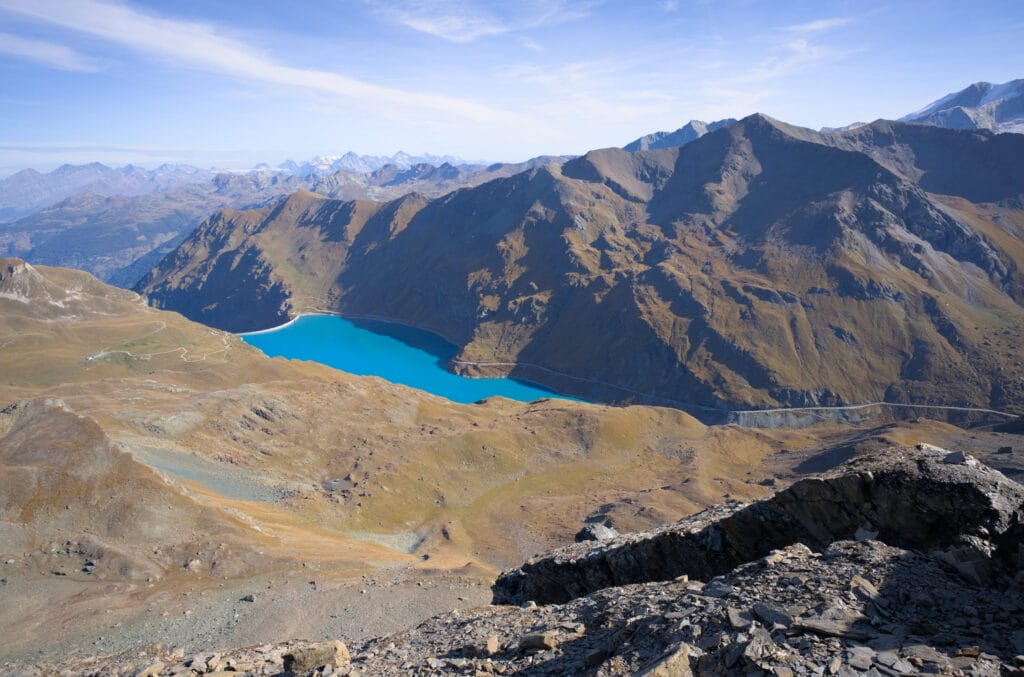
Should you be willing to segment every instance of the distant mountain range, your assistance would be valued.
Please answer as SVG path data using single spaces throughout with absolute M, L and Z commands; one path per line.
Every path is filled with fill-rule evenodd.
M 1018 79 L 1001 84 L 994 84 L 986 82 L 977 82 L 964 89 L 941 98 L 916 112 L 901 118 L 902 121 L 915 122 L 957 129 L 987 129 L 998 132 L 1024 133 L 1024 79 Z
M 417 165 L 440 166 L 446 164 L 456 166 L 471 165 L 478 166 L 486 163 L 471 163 L 456 157 L 448 155 L 443 156 L 425 155 L 412 156 L 401 151 L 391 156 L 359 155 L 351 151 L 339 156 L 317 156 L 310 160 L 299 163 L 289 160 L 279 165 L 277 169 L 302 177 L 321 176 L 343 171 L 354 173 L 370 173 L 390 165 L 405 170 Z
M 187 184 L 208 182 L 220 173 L 243 174 L 251 170 L 229 171 L 200 168 L 185 164 L 164 164 L 150 171 L 130 164 L 116 169 L 94 161 L 83 165 L 66 164 L 47 174 L 28 168 L 0 180 L 0 223 L 13 221 L 50 206 L 79 193 L 91 193 L 96 195 L 130 197 L 171 190 Z M 300 163 L 289 160 L 273 168 L 263 162 L 250 171 L 266 173 L 282 173 L 302 178 L 321 177 L 342 172 L 353 174 L 370 174 L 389 166 L 403 171 L 422 165 L 437 167 L 451 165 L 466 173 L 475 173 L 485 169 L 485 163 L 469 163 L 453 156 L 413 155 L 402 152 L 389 156 L 358 155 L 348 152 L 339 156 L 318 156 Z
M 78 193 L 90 192 L 101 195 L 133 196 L 168 190 L 187 184 L 207 181 L 213 177 L 214 172 L 180 164 L 164 164 L 150 171 L 130 164 L 117 169 L 95 162 L 83 165 L 63 165 L 50 173 L 41 173 L 31 169 L 22 170 L 0 181 L 0 223 L 17 219 Z
M 231 331 L 264 328 L 313 310 L 387 319 L 431 329 L 460 347 L 451 369 L 478 374 L 506 372 L 593 397 L 721 408 L 828 405 L 880 401 L 1000 407 L 1024 404 L 1024 365 L 1019 361 L 1018 338 L 1024 330 L 1024 136 L 883 121 L 828 135 L 756 114 L 679 147 L 633 152 L 609 148 L 434 198 L 412 194 L 388 202 L 338 201 L 304 191 L 257 210 L 219 212 L 203 223 L 136 288 L 156 305 Z
M 253 172 L 245 174 L 219 174 L 204 182 L 187 184 L 167 190 L 138 195 L 109 195 L 91 191 L 76 194 L 12 223 L 0 224 L 0 251 L 3 255 L 24 257 L 41 264 L 78 268 L 92 273 L 102 280 L 125 287 L 130 286 L 182 240 L 198 222 L 217 209 L 234 206 L 255 206 L 305 187 L 308 183 L 282 174 Z

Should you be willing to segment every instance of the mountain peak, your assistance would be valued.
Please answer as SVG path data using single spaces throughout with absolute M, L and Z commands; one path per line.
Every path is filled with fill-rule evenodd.
M 914 122 L 958 129 L 989 129 L 993 131 L 1024 133 L 1024 79 L 1018 79 L 999 84 L 982 81 L 976 82 L 959 91 L 948 94 L 917 111 L 901 118 L 904 122 Z
M 12 300 L 21 303 L 27 304 L 37 300 L 43 290 L 44 279 L 42 275 L 30 264 L 23 260 L 15 258 L 0 258 L 0 299 Z
M 739 124 L 748 127 L 752 126 L 757 127 L 768 127 L 781 130 L 783 124 L 778 120 L 760 112 L 756 112 L 739 120 Z
M 821 144 L 821 134 L 811 129 L 788 124 L 763 113 L 758 112 L 745 117 L 737 123 L 736 127 L 744 129 L 748 135 L 753 132 L 769 133 L 798 140 Z
M 624 146 L 622 150 L 631 151 L 648 150 L 677 147 L 685 145 L 707 133 L 734 123 L 735 119 L 730 118 L 707 123 L 696 119 L 692 119 L 680 128 L 672 132 L 660 131 L 645 135 Z
M 342 171 L 346 171 L 359 174 L 367 174 L 381 169 L 390 164 L 404 170 L 419 164 L 438 166 L 446 162 L 455 165 L 467 164 L 464 160 L 453 156 L 413 155 L 401 150 L 389 157 L 385 156 L 360 155 L 351 150 L 339 155 L 318 155 L 308 161 L 298 162 L 288 160 L 278 165 L 278 169 L 301 177 L 324 176 Z
M 322 195 L 313 192 L 305 188 L 301 188 L 281 199 L 277 204 L 277 211 L 296 212 L 305 210 L 315 203 L 321 202 L 330 199 Z
M 11 257 L 0 258 L 0 283 L 12 278 L 15 276 L 27 273 L 35 272 L 33 267 L 29 263 L 19 258 Z

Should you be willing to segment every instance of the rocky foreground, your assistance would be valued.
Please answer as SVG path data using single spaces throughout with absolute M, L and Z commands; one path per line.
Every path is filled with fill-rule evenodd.
M 527 562 L 522 568 L 503 574 L 493 586 L 497 605 L 438 616 L 414 628 L 349 648 L 341 643 L 294 642 L 187 657 L 154 645 L 144 652 L 70 660 L 62 665 L 8 667 L 11 674 L 170 675 L 220 674 L 387 675 L 473 674 L 704 675 L 901 675 L 905 674 L 1024 675 L 1024 487 L 962 453 L 928 447 L 892 449 L 881 455 L 857 459 L 824 476 L 800 481 L 764 502 L 719 507 L 655 531 L 571 546 Z

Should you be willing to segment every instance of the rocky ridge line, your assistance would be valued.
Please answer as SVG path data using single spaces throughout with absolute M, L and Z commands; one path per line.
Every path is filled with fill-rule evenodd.
M 919 449 L 895 449 L 885 456 L 855 460 L 826 475 L 802 480 L 766 500 L 745 506 L 734 503 L 713 508 L 657 530 L 626 535 L 601 542 L 598 546 L 581 542 L 531 559 L 518 569 L 504 573 L 494 584 L 494 603 L 561 603 L 606 587 L 670 579 L 683 575 L 708 579 L 798 542 L 820 551 L 839 540 L 873 538 L 897 547 L 937 552 L 965 576 L 979 583 L 991 579 L 996 561 L 1012 561 L 1024 555 L 1018 552 L 1024 531 L 1024 487 L 962 453 L 921 445 Z

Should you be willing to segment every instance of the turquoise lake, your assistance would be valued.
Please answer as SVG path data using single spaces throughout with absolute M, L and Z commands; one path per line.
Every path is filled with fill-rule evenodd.
M 521 401 L 530 401 L 541 398 L 573 399 L 534 385 L 508 378 L 467 378 L 447 372 L 443 367 L 455 355 L 456 347 L 433 334 L 401 325 L 374 321 L 350 320 L 328 315 L 306 315 L 285 326 L 267 331 L 240 335 L 246 342 L 258 348 L 268 356 L 315 361 L 355 375 L 371 375 L 432 393 L 456 402 L 469 403 L 495 395 Z

